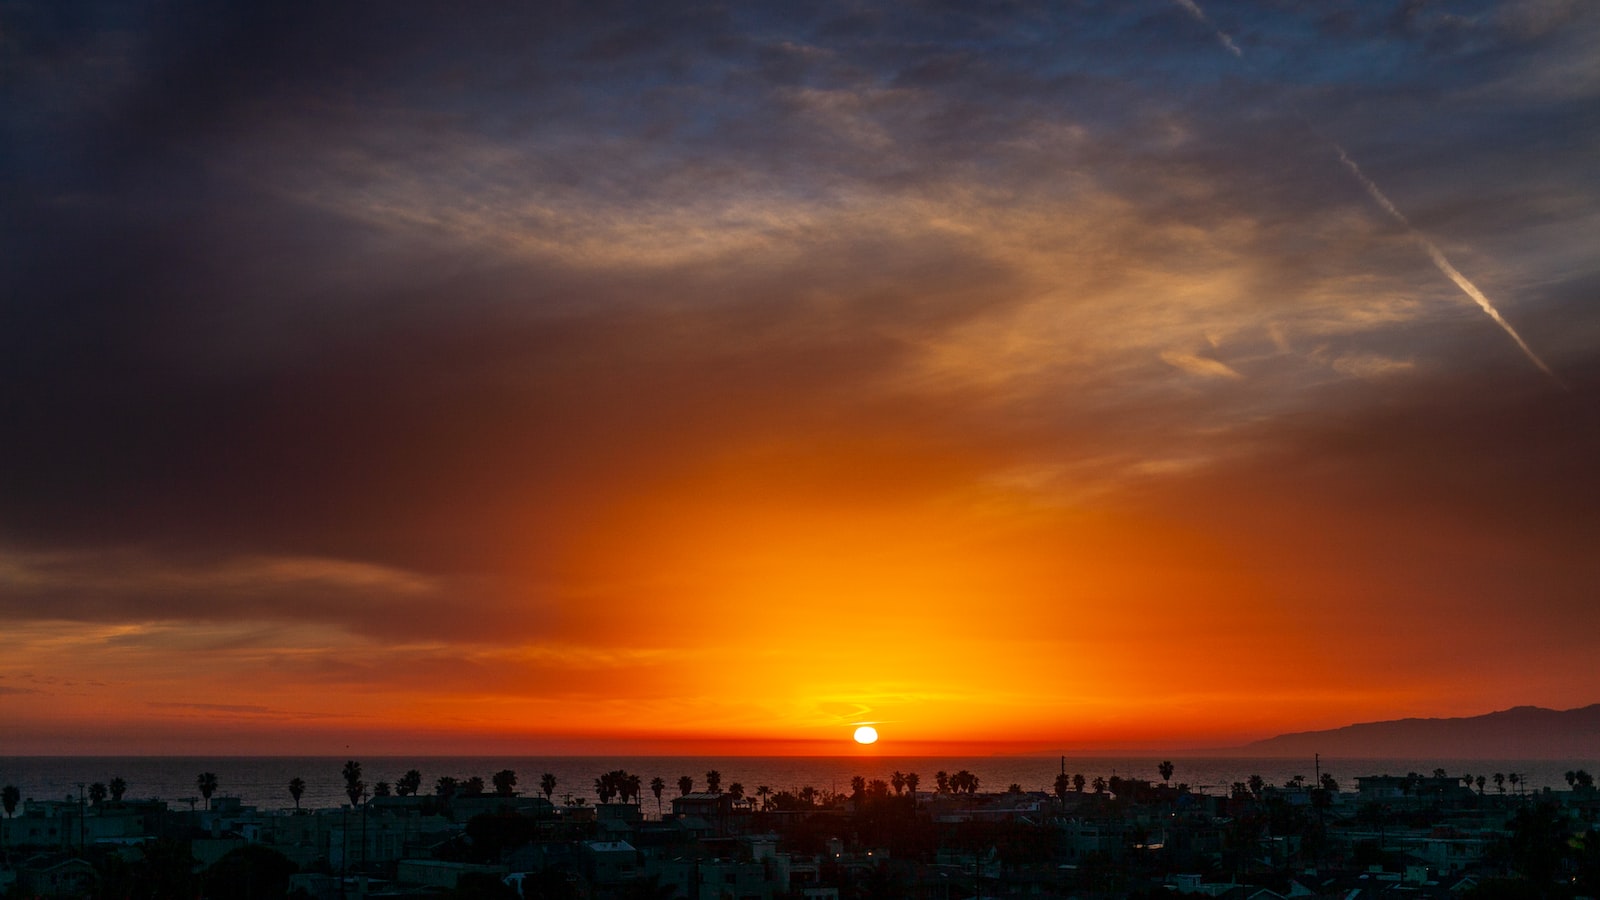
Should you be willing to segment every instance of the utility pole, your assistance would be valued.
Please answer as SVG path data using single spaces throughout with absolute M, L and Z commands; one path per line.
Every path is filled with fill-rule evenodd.
M 79 824 L 80 840 L 79 854 L 80 858 L 84 856 L 85 848 L 85 824 L 84 820 L 86 813 L 84 794 L 85 783 L 78 781 L 77 786 L 81 795 L 79 799 L 80 805 L 78 820 Z

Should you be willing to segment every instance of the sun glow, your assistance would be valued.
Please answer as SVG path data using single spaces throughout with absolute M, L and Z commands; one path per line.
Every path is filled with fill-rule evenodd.
M 876 729 L 871 726 L 863 725 L 854 730 L 854 739 L 857 743 L 865 745 L 875 743 L 878 739 L 878 733 Z

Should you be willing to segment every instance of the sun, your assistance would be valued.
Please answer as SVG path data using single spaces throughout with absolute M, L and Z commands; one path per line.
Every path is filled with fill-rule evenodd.
M 862 725 L 855 730 L 854 735 L 854 739 L 857 743 L 865 745 L 875 743 L 878 739 L 878 733 L 876 729 L 868 725 Z

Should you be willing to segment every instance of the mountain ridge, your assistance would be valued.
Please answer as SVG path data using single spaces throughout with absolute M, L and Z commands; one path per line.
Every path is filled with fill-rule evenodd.
M 1526 704 L 1471 717 L 1414 717 L 1352 724 L 1331 729 L 1287 733 L 1228 749 L 1244 756 L 1289 756 L 1317 754 L 1355 757 L 1526 758 L 1575 759 L 1600 757 L 1600 703 L 1567 710 L 1555 710 Z

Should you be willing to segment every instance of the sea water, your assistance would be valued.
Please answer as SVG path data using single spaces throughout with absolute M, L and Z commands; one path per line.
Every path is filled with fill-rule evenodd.
M 657 776 L 667 784 L 659 803 L 668 810 L 681 776 L 692 777 L 695 790 L 706 790 L 706 772 L 719 771 L 724 792 L 736 782 L 752 797 L 759 786 L 794 791 L 807 787 L 847 794 L 853 776 L 889 781 L 894 772 L 918 774 L 921 792 L 933 791 L 937 772 L 969 771 L 980 778 L 979 791 L 1004 791 L 1014 783 L 1029 791 L 1052 791 L 1057 773 L 1083 774 L 1088 781 L 1115 776 L 1160 781 L 1159 763 L 1169 758 L 1175 769 L 1172 781 L 1207 794 L 1226 794 L 1232 785 L 1259 774 L 1268 784 L 1281 785 L 1300 775 L 1311 784 L 1319 772 L 1333 774 L 1342 790 L 1354 791 L 1357 776 L 1429 774 L 1442 767 L 1449 776 L 1485 775 L 1487 793 L 1497 793 L 1492 774 L 1518 775 L 1519 785 L 1505 784 L 1506 793 L 1568 789 L 1564 774 L 1581 768 L 1600 776 L 1598 760 L 1365 759 L 1326 757 L 1321 759 L 1137 757 L 758 757 L 530 757 L 465 756 L 459 757 L 375 757 L 359 759 L 368 789 L 379 781 L 395 782 L 410 768 L 422 773 L 422 793 L 432 793 L 438 777 L 482 777 L 492 790 L 491 776 L 505 768 L 516 772 L 520 794 L 536 794 L 544 772 L 557 778 L 552 800 L 596 802 L 594 782 L 603 773 L 620 769 L 642 777 L 644 812 L 655 813 L 658 803 L 648 786 Z M 288 786 L 294 777 L 304 780 L 303 808 L 332 808 L 348 802 L 342 773 L 344 757 L 0 757 L 0 784 L 16 785 L 26 800 L 77 800 L 89 785 L 120 777 L 128 784 L 125 799 L 160 799 L 177 808 L 203 803 L 195 782 L 202 771 L 217 775 L 217 796 L 237 797 L 244 804 L 266 810 L 294 807 Z

